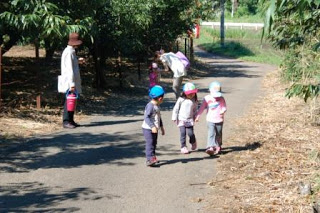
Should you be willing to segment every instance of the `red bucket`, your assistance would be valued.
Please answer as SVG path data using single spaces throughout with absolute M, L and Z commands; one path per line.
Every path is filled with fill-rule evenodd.
M 73 93 L 71 93 L 67 95 L 67 111 L 71 111 L 71 112 L 75 111 L 76 105 L 77 95 Z

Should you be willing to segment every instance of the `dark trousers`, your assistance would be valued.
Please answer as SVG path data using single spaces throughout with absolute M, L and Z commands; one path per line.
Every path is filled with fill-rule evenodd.
M 143 127 L 143 132 L 146 144 L 145 145 L 145 150 L 146 158 L 147 160 L 151 160 L 152 157 L 155 156 L 155 153 L 157 142 L 158 133 L 152 133 L 152 131 L 148 129 L 144 129 Z
M 63 121 L 64 125 L 66 123 L 73 123 L 74 121 L 74 111 L 70 112 L 72 111 L 67 111 L 67 99 L 65 98 L 64 106 L 63 117 Z
M 189 127 L 181 126 L 179 127 L 180 131 L 180 138 L 181 148 L 185 147 L 186 145 L 186 135 L 188 135 L 190 140 L 189 139 L 190 144 L 192 144 L 196 142 L 196 140 L 194 132 L 193 126 Z

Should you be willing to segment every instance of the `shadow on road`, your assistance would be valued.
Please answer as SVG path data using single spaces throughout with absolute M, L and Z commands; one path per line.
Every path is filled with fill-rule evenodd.
M 148 85 L 140 85 L 131 88 L 119 89 L 117 90 L 117 94 L 113 94 L 104 102 L 95 102 L 90 104 L 95 106 L 95 110 L 87 106 L 82 110 L 86 114 L 101 114 L 119 116 L 127 116 L 142 115 L 144 108 L 148 101 Z M 237 61 L 233 59 L 226 59 L 217 61 L 210 60 L 205 63 L 197 61 L 193 62 L 192 68 L 188 72 L 188 76 L 184 79 L 187 81 L 196 78 L 216 77 L 235 78 L 257 78 L 261 76 L 259 73 L 250 72 L 249 69 L 252 69 L 255 65 L 249 66 L 241 64 L 241 61 Z M 171 72 L 162 76 L 167 81 L 161 81 L 160 85 L 164 87 L 166 93 L 172 92 L 172 84 L 170 80 L 173 77 Z M 213 57 L 211 53 L 196 52 L 197 57 L 201 59 L 209 59 Z M 89 104 L 88 100 L 84 100 L 82 104 Z M 165 99 L 164 104 L 166 104 L 167 99 Z M 80 108 L 81 104 L 79 104 Z
M 67 133 L 55 136 L 52 138 L 38 139 L 13 147 L 8 147 L 0 150 L 0 172 L 15 172 L 19 173 L 24 172 L 29 172 L 30 170 L 54 168 L 73 168 L 88 165 L 96 165 L 108 163 L 111 164 L 115 164 L 119 166 L 124 165 L 132 165 L 132 162 L 125 162 L 124 159 L 129 159 L 144 156 L 144 142 L 137 140 L 143 134 L 139 132 L 131 134 L 126 133 L 124 129 L 124 132 L 118 132 L 114 134 L 109 134 L 105 133 L 101 134 L 77 133 Z M 120 143 L 117 141 L 123 141 Z
M 137 141 L 137 138 L 142 137 L 142 132 L 137 132 L 130 135 L 125 132 L 120 132 L 116 134 L 108 134 L 106 133 L 97 135 L 86 133 L 74 134 L 76 133 L 58 135 L 53 138 L 37 139 L 13 148 L 0 149 L 0 159 L 3 163 L 0 164 L 0 171 L 9 172 L 26 172 L 29 170 L 34 170 L 40 168 L 64 168 L 77 167 L 85 165 L 93 165 L 107 163 L 111 163 L 119 165 L 124 164 L 118 160 L 144 156 L 144 146 L 143 139 Z M 123 95 L 115 96 L 113 101 L 108 108 L 105 109 L 104 114 L 118 116 L 133 116 L 142 115 L 144 108 L 148 101 L 147 88 L 143 89 L 140 86 L 136 94 L 134 87 L 127 93 L 133 95 L 124 99 Z M 190 75 L 195 74 L 201 77 L 212 77 L 223 76 L 232 78 L 237 77 L 245 77 L 249 78 L 256 77 L 255 75 L 250 75 L 245 71 L 247 67 L 233 63 L 229 65 L 227 61 L 211 67 L 207 64 L 197 63 L 196 67 L 199 71 L 191 70 Z M 116 125 L 140 121 L 137 119 L 135 120 L 125 120 L 113 121 L 93 122 L 82 127 L 88 127 Z M 165 102 L 161 105 L 162 111 L 171 111 L 176 101 L 171 98 L 165 98 Z M 238 151 L 250 149 L 248 147 L 226 147 L 223 152 L 225 154 L 231 151 Z M 162 84 L 167 92 L 171 92 L 171 83 L 166 83 Z M 199 90 L 201 92 L 207 92 L 207 88 Z M 178 162 L 178 161 L 167 162 L 167 164 Z M 124 143 L 115 143 L 118 141 L 124 141 Z M 202 55 L 207 58 L 207 53 Z
M 133 120 L 125 120 L 113 121 L 109 121 L 95 122 L 91 122 L 90 124 L 86 124 L 79 126 L 82 127 L 88 127 L 103 126 L 116 125 L 120 124 L 133 123 L 139 121 L 141 121 L 141 119 L 137 119 Z
M 246 145 L 242 147 L 240 146 L 236 146 L 224 147 L 222 151 L 221 150 L 221 154 L 227 154 L 231 152 L 235 152 L 246 151 L 250 150 L 251 151 L 255 150 L 262 146 L 261 142 L 253 142 L 255 143 L 246 144 Z
M 5 186 L 0 186 L 0 212 L 30 212 L 30 208 L 37 212 L 71 212 L 80 211 L 81 209 L 73 207 L 65 208 L 57 208 L 53 207 L 67 200 L 77 202 L 82 202 L 90 200 L 99 200 L 104 198 L 111 199 L 120 197 L 115 195 L 100 195 L 95 191 L 89 188 L 76 188 L 60 192 L 62 193 L 54 193 L 49 191 L 56 190 L 51 187 L 47 187 L 43 184 L 38 182 L 25 182 L 21 183 L 13 183 L 9 185 Z M 58 187 L 55 188 L 60 191 Z
M 216 155 L 214 156 L 198 157 L 191 158 L 193 157 L 187 158 L 179 158 L 171 160 L 159 160 L 161 161 L 154 166 L 152 167 L 159 167 L 167 165 L 175 164 L 180 163 L 184 164 L 192 162 L 202 161 L 203 160 L 219 158 L 220 157 Z M 192 155 L 192 154 L 193 153 L 189 154 Z
M 206 61 L 206 63 L 195 63 L 192 69 L 188 74 L 189 75 L 194 76 L 198 78 L 211 77 L 215 77 L 236 78 L 257 78 L 262 76 L 256 73 L 249 72 L 249 69 L 251 69 L 255 67 L 254 65 L 249 66 L 245 65 L 242 65 L 241 62 L 237 61 L 230 64 L 228 60 L 223 60 L 219 62 Z M 206 56 L 209 57 L 211 56 Z

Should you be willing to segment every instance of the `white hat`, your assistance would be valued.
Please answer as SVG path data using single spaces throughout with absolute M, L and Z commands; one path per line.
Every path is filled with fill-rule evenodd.
M 157 69 L 158 67 L 157 63 L 152 63 L 152 67 L 153 69 Z
M 212 82 L 209 86 L 209 90 L 211 95 L 216 98 L 216 97 L 220 97 L 222 96 L 221 89 L 221 84 L 217 81 Z

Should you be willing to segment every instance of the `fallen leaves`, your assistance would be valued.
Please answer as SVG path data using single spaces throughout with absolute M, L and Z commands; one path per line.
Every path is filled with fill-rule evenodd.
M 308 106 L 302 100 L 294 99 L 287 100 L 284 96 L 284 86 L 280 84 L 278 71 L 268 75 L 264 82 L 265 94 L 251 109 L 249 115 L 237 121 L 239 128 L 229 139 L 225 144 L 224 150 L 226 154 L 220 156 L 218 163 L 218 173 L 214 179 L 208 183 L 213 188 L 212 195 L 214 198 L 214 203 L 211 207 L 216 212 L 220 212 L 216 206 L 225 207 L 221 212 L 231 211 L 240 212 L 312 212 L 312 200 L 320 199 L 319 192 L 315 190 L 316 184 L 309 185 L 313 180 L 315 176 L 319 175 L 320 157 L 320 128 L 311 125 L 308 119 Z M 299 186 L 306 189 L 310 186 L 313 194 L 307 193 L 301 193 Z M 240 147 L 239 151 L 228 151 L 228 147 L 234 146 Z

